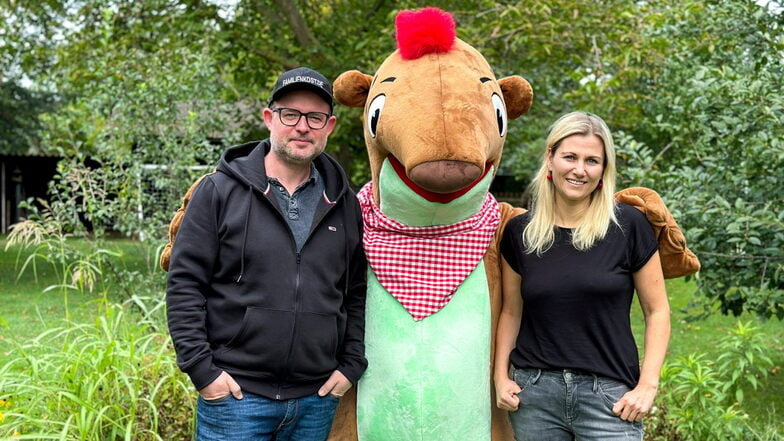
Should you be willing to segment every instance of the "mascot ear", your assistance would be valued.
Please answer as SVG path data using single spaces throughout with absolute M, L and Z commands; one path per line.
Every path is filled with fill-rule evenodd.
M 531 87 L 527 80 L 519 76 L 512 76 L 503 78 L 498 81 L 503 94 L 509 119 L 515 119 L 529 111 L 533 100 L 533 92 Z
M 364 107 L 370 88 L 372 80 L 372 76 L 364 74 L 356 69 L 342 73 L 334 82 L 333 87 L 334 96 L 337 102 L 350 107 Z

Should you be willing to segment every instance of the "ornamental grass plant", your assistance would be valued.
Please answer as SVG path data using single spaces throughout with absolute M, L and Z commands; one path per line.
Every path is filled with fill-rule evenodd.
M 100 441 L 127 440 L 190 440 L 193 426 L 193 392 L 191 382 L 178 369 L 165 324 L 164 276 L 155 266 L 155 252 L 127 241 L 121 246 L 99 239 L 74 238 L 55 221 L 45 215 L 15 225 L 5 242 L 3 258 L 4 275 L 0 281 L 7 289 L 1 291 L 17 311 L 0 308 L 0 325 L 3 329 L 0 345 L 0 440 L 22 439 Z M 17 275 L 13 280 L 6 276 L 10 273 Z
M 157 331 L 126 304 L 109 303 L 91 323 L 64 322 L 61 326 L 52 327 L 31 340 L 14 339 L 13 346 L 14 357 L 0 366 L 0 399 L 4 404 L 2 420 L 0 424 L 0 439 L 75 440 L 95 441 L 118 440 L 188 440 L 192 431 L 192 385 L 177 368 L 168 336 Z

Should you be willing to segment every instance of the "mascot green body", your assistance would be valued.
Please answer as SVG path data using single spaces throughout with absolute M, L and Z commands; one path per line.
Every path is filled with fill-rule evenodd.
M 357 413 L 359 439 L 378 440 L 442 440 L 468 439 L 477 441 L 490 439 L 490 363 L 491 316 L 487 276 L 481 258 L 444 307 L 419 321 L 382 285 L 372 267 L 369 271 L 366 326 L 366 352 L 370 365 L 359 384 Z M 379 188 L 383 211 L 387 216 L 408 226 L 451 225 L 463 220 L 464 213 L 476 213 L 482 205 L 491 179 L 490 174 L 468 193 L 446 205 L 429 201 L 417 195 L 398 178 L 391 167 L 382 166 Z M 447 258 L 453 253 L 445 252 Z

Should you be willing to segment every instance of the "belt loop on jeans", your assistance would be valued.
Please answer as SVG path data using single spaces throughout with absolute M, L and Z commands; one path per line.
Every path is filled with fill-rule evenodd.
M 596 393 L 598 389 L 598 376 L 594 374 L 593 375 L 593 393 Z
M 536 384 L 542 373 L 542 370 L 540 369 L 536 369 L 536 373 L 532 379 L 531 382 L 531 384 Z

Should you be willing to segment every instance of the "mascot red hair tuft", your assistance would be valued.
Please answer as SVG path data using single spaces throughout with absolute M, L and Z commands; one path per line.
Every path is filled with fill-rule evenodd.
M 403 59 L 409 60 L 418 58 L 426 54 L 447 52 L 452 49 L 456 36 L 456 26 L 452 15 L 439 9 L 430 7 L 417 11 L 402 11 L 397 15 L 395 23 L 397 44 Z

